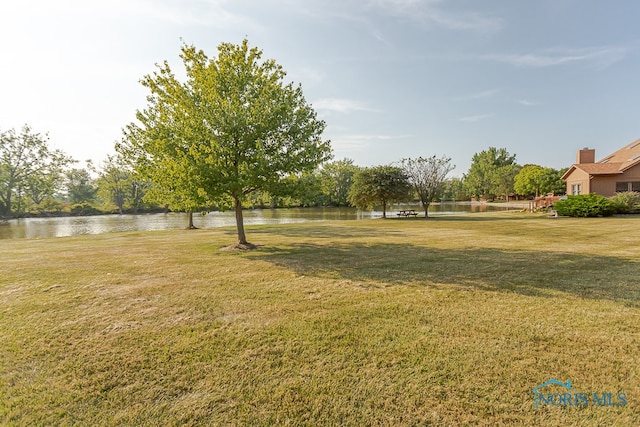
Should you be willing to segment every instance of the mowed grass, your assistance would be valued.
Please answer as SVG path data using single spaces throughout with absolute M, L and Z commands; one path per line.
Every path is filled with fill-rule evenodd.
M 248 240 L 262 246 L 251 252 L 227 252 L 219 249 L 234 242 L 234 229 L 129 233 L 36 240 L 5 240 L 0 243 L 0 424 L 5 425 L 606 425 L 640 426 L 640 218 L 554 219 L 523 213 L 493 213 L 419 219 L 366 220 L 248 227 Z M 576 392 L 626 394 L 626 406 L 544 407 L 534 409 L 532 388 L 552 378 L 571 382 Z M 552 385 L 546 392 L 564 393 L 564 389 Z

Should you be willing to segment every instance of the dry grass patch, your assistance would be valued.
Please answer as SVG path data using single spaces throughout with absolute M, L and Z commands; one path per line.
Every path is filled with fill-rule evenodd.
M 57 239 L 4 241 L 0 251 L 0 423 L 7 425 L 79 424 L 84 425 L 462 425 L 639 425 L 640 343 L 640 248 L 629 243 L 640 240 L 638 219 L 552 219 L 509 213 L 431 219 L 427 221 L 378 220 L 249 227 L 249 238 L 261 246 L 255 251 L 223 252 L 218 250 L 234 239 L 232 229 L 114 234 Z M 578 391 L 627 392 L 628 404 L 623 407 L 546 407 L 534 410 L 531 388 L 551 378 L 571 380 Z

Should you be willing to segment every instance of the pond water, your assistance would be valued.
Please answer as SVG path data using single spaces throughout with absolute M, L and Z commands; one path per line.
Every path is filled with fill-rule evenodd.
M 0 239 L 29 238 L 43 238 L 114 232 L 176 229 L 185 228 L 187 224 L 187 213 L 160 213 L 158 214 L 128 215 L 106 215 L 75 217 L 35 218 L 0 220 Z M 360 212 L 352 208 L 290 208 L 286 209 L 263 209 L 245 210 L 243 213 L 245 225 L 262 224 L 277 224 L 332 220 L 355 220 L 382 217 L 382 212 L 377 210 Z M 459 203 L 443 203 L 430 206 L 429 215 L 445 215 L 513 209 L 519 209 L 513 206 L 495 206 L 483 204 Z M 233 211 L 194 214 L 194 225 L 199 228 L 209 228 L 229 226 L 235 226 L 235 217 Z M 387 215 L 393 218 L 399 209 L 414 209 L 421 213 L 420 205 L 395 205 L 387 210 Z

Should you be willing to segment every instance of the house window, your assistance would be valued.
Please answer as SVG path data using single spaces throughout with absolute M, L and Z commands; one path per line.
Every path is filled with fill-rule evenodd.
M 582 191 L 582 185 L 580 184 L 572 184 L 571 189 L 572 196 L 573 195 L 580 195 Z
M 640 182 L 617 182 L 616 185 L 616 192 L 640 192 Z

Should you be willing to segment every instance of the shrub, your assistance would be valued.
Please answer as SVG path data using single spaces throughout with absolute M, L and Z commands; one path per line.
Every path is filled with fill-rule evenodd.
M 582 195 L 568 196 L 567 199 L 558 201 L 554 204 L 554 208 L 560 216 L 583 217 L 587 217 L 610 216 L 616 212 L 616 207 L 612 201 L 603 196 L 595 194 L 590 194 L 586 195 Z
M 640 193 L 636 192 L 619 192 L 621 193 L 616 193 L 616 195 L 610 198 L 616 209 L 617 213 L 625 214 L 636 213 L 640 212 Z
M 98 215 L 103 213 L 87 202 L 81 203 L 72 205 L 70 211 L 71 215 L 77 216 Z

